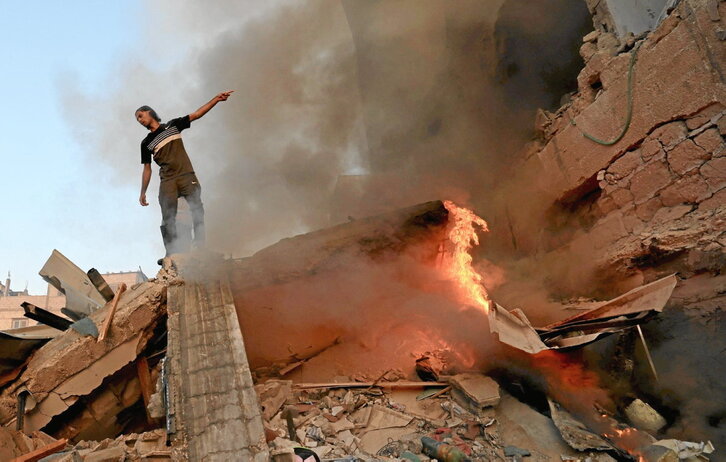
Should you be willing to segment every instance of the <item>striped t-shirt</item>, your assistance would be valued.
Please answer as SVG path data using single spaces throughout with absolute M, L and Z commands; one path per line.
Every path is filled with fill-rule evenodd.
M 181 136 L 181 131 L 190 127 L 190 119 L 188 115 L 183 117 L 177 118 L 159 126 L 156 130 L 148 134 L 141 143 L 141 164 L 150 164 L 152 158 L 160 167 L 159 173 L 162 181 L 172 179 L 184 174 L 194 173 L 191 162 L 185 150 Z

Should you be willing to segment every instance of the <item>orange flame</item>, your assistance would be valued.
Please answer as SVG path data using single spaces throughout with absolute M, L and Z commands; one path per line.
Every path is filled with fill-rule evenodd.
M 480 244 L 477 233 L 477 226 L 483 231 L 488 231 L 488 227 L 485 221 L 470 210 L 460 207 L 450 201 L 444 201 L 444 206 L 449 212 L 449 232 L 448 237 L 453 245 L 452 255 L 446 267 L 450 279 L 454 281 L 463 292 L 463 302 L 481 309 L 488 314 L 490 307 L 490 301 L 487 293 L 482 283 L 482 276 L 472 267 L 472 257 L 469 252 L 473 246 Z

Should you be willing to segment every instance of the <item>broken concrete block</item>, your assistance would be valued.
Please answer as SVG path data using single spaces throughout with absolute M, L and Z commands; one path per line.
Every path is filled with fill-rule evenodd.
M 694 143 L 705 150 L 707 152 L 715 156 L 724 150 L 724 141 L 717 128 L 711 128 L 704 131 L 693 139 Z
M 120 446 L 114 446 L 109 448 L 98 451 L 95 451 L 89 454 L 84 457 L 84 462 L 122 462 L 126 460 L 126 452 L 124 448 Z
M 554 424 L 557 428 L 565 441 L 571 447 L 579 451 L 595 450 L 599 451 L 612 449 L 611 445 L 601 437 L 591 431 L 583 424 L 577 420 L 557 403 L 548 398 L 550 410 Z
M 689 205 L 680 205 L 672 207 L 664 207 L 658 210 L 651 221 L 654 223 L 669 223 L 682 217 L 693 210 L 693 206 Z
M 632 425 L 637 428 L 652 433 L 656 433 L 666 425 L 666 420 L 648 404 L 639 399 L 635 399 L 625 410 L 625 413 Z
M 594 30 L 585 35 L 582 40 L 584 43 L 596 41 L 599 35 L 600 35 L 600 31 L 596 30 Z
M 679 458 L 677 454 L 673 451 L 669 449 L 662 446 L 652 445 L 642 450 L 641 455 L 645 462 L 678 462 Z
M 634 171 L 638 166 L 642 165 L 642 158 L 639 150 L 627 152 L 615 161 L 608 167 L 607 171 L 615 176 L 616 179 L 622 179 Z
M 278 412 L 286 400 L 290 397 L 292 390 L 292 381 L 282 380 L 271 380 L 255 386 L 255 390 L 259 398 L 262 411 L 263 418 L 268 421 Z
M 663 205 L 660 197 L 653 197 L 647 201 L 636 206 L 635 213 L 637 217 L 646 222 L 650 221 L 657 212 L 657 211 L 661 209 Z
M 726 186 L 726 157 L 721 157 L 719 158 L 715 158 L 707 162 L 701 167 L 700 172 L 712 190 L 716 191 Z
M 668 155 L 668 163 L 673 171 L 680 175 L 699 167 L 710 157 L 709 153 L 697 145 L 691 140 L 686 140 L 674 147 Z
M 663 156 L 664 154 L 663 148 L 659 141 L 655 139 L 648 139 L 642 143 L 640 151 L 641 156 L 644 161 L 648 161 L 653 158 L 657 156 Z
M 706 455 L 713 453 L 715 449 L 713 445 L 710 441 L 704 442 L 692 442 L 673 439 L 666 439 L 654 442 L 652 446 L 658 446 L 666 448 L 674 452 L 677 456 L 679 460 L 704 460 Z
M 487 376 L 481 374 L 471 373 L 466 373 L 453 376 L 450 380 L 452 387 L 452 396 L 459 404 L 477 414 L 486 407 L 492 407 L 498 405 L 500 400 L 499 386 L 494 380 Z
M 646 201 L 655 195 L 659 191 L 671 183 L 671 174 L 668 168 L 664 163 L 657 161 L 647 165 L 641 170 L 634 174 L 631 180 L 630 190 L 633 195 L 635 204 L 639 204 Z
M 717 103 L 708 106 L 702 110 L 692 117 L 686 120 L 686 125 L 689 130 L 694 130 L 702 126 L 711 120 L 712 117 L 716 116 L 724 110 L 724 108 L 721 104 Z
M 687 138 L 688 130 L 686 124 L 681 121 L 676 121 L 664 125 L 654 130 L 650 137 L 654 139 L 659 139 L 666 150 L 670 150 Z
M 274 462 L 294 462 L 298 459 L 292 450 L 285 450 L 285 452 L 271 455 L 271 460 Z
M 69 330 L 49 342 L 37 351 L 15 384 L 5 387 L 0 394 L 0 422 L 6 423 L 16 416 L 16 391 L 20 383 L 24 385 L 38 403 L 35 407 L 27 410 L 24 429 L 28 432 L 42 428 L 54 417 L 66 411 L 82 396 L 88 395 L 101 386 L 106 378 L 114 375 L 136 359 L 138 351 L 143 350 L 154 335 L 154 329 L 161 318 L 166 312 L 166 286 L 149 281 L 136 287 L 123 297 L 114 320 L 114 330 L 107 342 L 99 343 L 92 337 L 82 336 L 74 330 Z M 91 320 L 98 324 L 106 314 L 107 309 L 102 309 L 90 314 Z M 88 429 L 100 427 L 91 419 L 87 419 Z M 79 432 L 85 429 L 76 425 L 74 430 Z M 84 416 L 83 411 L 78 418 Z
M 673 206 L 686 203 L 697 203 L 709 197 L 711 192 L 705 180 L 697 173 L 682 178 L 662 190 L 659 194 L 663 205 L 670 207 Z

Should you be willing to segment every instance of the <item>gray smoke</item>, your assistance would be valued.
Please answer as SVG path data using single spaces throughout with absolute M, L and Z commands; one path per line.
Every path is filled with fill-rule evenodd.
M 92 161 L 113 165 L 117 182 L 140 182 L 138 143 L 147 132 L 132 119 L 135 107 L 149 103 L 165 120 L 192 112 L 219 91 L 231 89 L 237 92 L 184 133 L 185 144 L 202 184 L 210 246 L 227 253 L 246 255 L 281 238 L 355 217 L 434 198 L 449 198 L 483 208 L 493 192 L 498 178 L 510 167 L 508 159 L 529 137 L 533 108 L 546 102 L 551 90 L 542 82 L 541 51 L 528 46 L 547 47 L 547 30 L 528 28 L 531 16 L 510 13 L 521 9 L 524 0 L 492 1 L 397 0 L 388 2 L 316 0 L 303 2 L 218 2 L 207 6 L 189 1 L 146 4 L 143 46 L 136 56 L 122 63 L 102 95 L 80 91 L 69 76 L 61 84 L 67 97 L 63 105 Z M 531 6 L 533 13 L 560 17 L 559 27 L 579 39 L 583 12 L 559 0 L 546 8 Z M 571 65 L 572 52 L 560 59 L 547 64 L 557 70 Z M 525 45 L 509 39 L 530 29 Z M 154 208 L 156 181 L 155 177 L 148 197 Z M 82 114 L 98 115 L 92 128 Z M 503 53 L 507 54 L 508 73 L 502 73 Z

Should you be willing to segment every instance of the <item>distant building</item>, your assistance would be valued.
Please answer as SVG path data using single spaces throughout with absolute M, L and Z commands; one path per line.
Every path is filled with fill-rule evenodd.
M 4 284 L 0 283 L 0 330 L 4 330 L 30 326 L 38 324 L 37 322 L 25 317 L 22 303 L 27 302 L 61 316 L 65 316 L 61 312 L 61 308 L 65 307 L 65 295 L 49 284 L 45 295 L 30 295 L 26 289 L 21 292 L 10 290 L 10 277 Z M 122 282 L 129 286 L 148 280 L 147 276 L 140 270 L 136 271 L 111 273 L 102 274 L 104 278 L 114 292 Z

